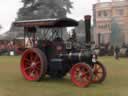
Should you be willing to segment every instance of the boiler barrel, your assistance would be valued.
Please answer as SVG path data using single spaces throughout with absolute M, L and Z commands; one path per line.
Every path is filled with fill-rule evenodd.
M 66 60 L 68 60 L 72 62 L 81 62 L 90 61 L 91 57 L 91 54 L 89 53 L 78 52 L 74 53 L 70 53 L 66 54 L 61 54 L 61 58 L 62 57 Z

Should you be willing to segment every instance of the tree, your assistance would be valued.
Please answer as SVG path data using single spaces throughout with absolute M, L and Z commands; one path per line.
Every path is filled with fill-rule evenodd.
M 40 19 L 55 18 L 59 18 L 66 17 L 67 13 L 68 13 L 72 12 L 70 11 L 72 7 L 72 2 L 69 1 L 71 0 L 22 0 L 23 6 L 23 7 L 19 9 L 18 16 L 17 20 L 23 20 L 36 19 Z
M 0 29 L 1 31 L 2 27 L 0 24 Z
M 0 26 L 0 30 L 2 28 L 1 24 Z

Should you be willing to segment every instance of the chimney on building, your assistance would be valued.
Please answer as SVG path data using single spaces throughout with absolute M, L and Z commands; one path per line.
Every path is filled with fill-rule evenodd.
M 122 1 L 124 0 L 112 0 L 112 2 Z
M 97 3 L 100 3 L 100 0 L 97 0 Z

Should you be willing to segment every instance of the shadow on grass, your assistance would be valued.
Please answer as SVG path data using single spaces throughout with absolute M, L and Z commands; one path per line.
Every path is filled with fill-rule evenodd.
M 43 78 L 38 82 L 41 82 L 46 83 L 44 82 L 49 83 L 54 83 L 63 84 L 61 83 L 66 84 L 71 84 L 72 83 L 70 79 L 68 78 L 55 78 L 45 77 L 47 78 Z
M 67 86 L 69 88 L 81 89 L 82 88 L 78 87 L 74 84 L 73 83 L 70 78 L 69 76 L 64 76 L 66 77 L 59 79 L 61 78 L 55 78 L 45 77 L 40 80 L 41 81 L 29 81 L 25 79 L 22 78 L 24 77 L 21 77 L 19 78 L 23 80 L 23 84 L 24 83 L 29 85 L 30 84 L 34 85 L 32 84 L 39 86 L 37 85 L 41 86 L 45 86 L 44 85 L 48 87 L 55 86 L 55 85 L 58 86 Z M 104 86 L 105 86 L 106 83 L 104 82 L 100 84 L 96 84 L 92 83 L 87 87 L 85 88 L 90 89 L 94 89 L 98 87 L 101 88 Z
M 64 85 L 72 87 L 81 88 L 79 87 L 78 87 L 74 84 L 73 83 L 71 80 L 72 79 L 66 78 L 68 77 L 64 78 L 60 78 L 62 79 L 57 78 L 53 78 L 47 77 L 48 78 L 44 78 L 39 81 L 41 83 L 42 82 L 43 83 L 47 83 L 51 84 L 56 83 L 54 84 Z M 92 83 L 86 88 L 93 88 L 100 87 L 104 86 L 104 83 L 98 83 L 100 84 L 96 83 L 98 84 L 94 83 L 96 84 Z

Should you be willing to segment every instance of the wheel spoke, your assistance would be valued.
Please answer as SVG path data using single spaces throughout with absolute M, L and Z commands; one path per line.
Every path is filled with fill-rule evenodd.
M 80 70 L 79 66 L 77 69 L 76 67 L 76 71 L 79 72 Z
M 101 69 L 100 65 L 97 69 L 97 70 Z
M 40 67 L 36 66 L 35 69 L 36 70 L 40 71 Z
M 31 63 L 31 60 L 27 58 L 25 58 L 24 61 L 30 63 Z
M 99 65 L 95 64 L 96 65 L 95 69 L 99 68 L 98 67 L 98 66 Z
M 34 61 L 37 61 L 39 59 L 37 55 L 34 57 Z
M 33 51 L 31 54 L 30 52 L 30 60 L 33 61 L 35 56 L 34 55 Z
M 96 68 L 96 64 L 94 64 L 93 70 L 97 69 Z
M 40 61 L 38 61 L 37 60 L 36 65 L 40 65 Z
M 38 77 L 40 73 L 41 72 L 35 71 L 35 75 Z
M 32 55 L 30 55 L 30 59 L 32 62 L 33 58 Z
M 88 75 L 89 71 L 90 70 L 81 70 L 83 76 L 84 75 Z
M 31 69 L 31 66 L 30 66 L 26 68 L 25 69 L 26 72 L 28 70 Z
M 32 64 L 30 63 L 26 62 L 23 64 L 30 66 Z
M 87 82 L 87 81 L 91 79 L 88 77 L 83 77 L 83 80 Z
M 34 71 L 33 70 L 30 74 L 31 77 L 34 77 L 35 73 L 34 75 Z
M 101 77 L 98 75 L 96 75 L 96 78 L 99 80 Z
M 96 72 L 99 74 L 103 74 L 103 72 Z

